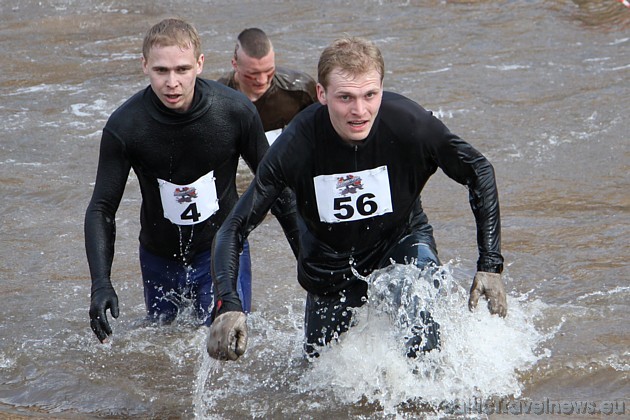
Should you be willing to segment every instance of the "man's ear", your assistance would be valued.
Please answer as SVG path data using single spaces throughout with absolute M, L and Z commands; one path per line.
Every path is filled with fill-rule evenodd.
M 141 58 L 141 63 L 143 71 L 145 75 L 148 75 L 147 61 L 143 55 Z
M 322 105 L 327 105 L 326 92 L 324 86 L 319 83 L 317 83 L 316 88 L 317 97 L 319 101 Z
M 203 54 L 200 54 L 200 55 L 197 61 L 197 70 L 196 74 L 198 75 L 202 73 L 204 62 L 205 58 Z

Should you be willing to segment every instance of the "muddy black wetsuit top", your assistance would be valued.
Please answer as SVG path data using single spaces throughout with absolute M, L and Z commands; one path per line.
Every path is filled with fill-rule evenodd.
M 300 222 L 300 246 L 298 264 L 298 281 L 311 294 L 329 296 L 352 286 L 357 280 L 351 270 L 351 263 L 360 275 L 367 275 L 379 264 L 381 259 L 401 238 L 416 230 L 429 244 L 433 243 L 432 230 L 418 200 L 421 191 L 432 174 L 439 168 L 452 179 L 468 187 L 471 207 L 476 220 L 479 256 L 477 267 L 479 271 L 502 272 L 503 258 L 500 251 L 500 224 L 499 205 L 493 167 L 483 155 L 453 133 L 439 120 L 412 100 L 391 92 L 384 92 L 379 113 L 367 138 L 359 144 L 351 145 L 340 138 L 332 126 L 327 107 L 316 103 L 297 115 L 270 149 L 260 165 L 254 181 L 243 195 L 216 236 L 212 264 L 216 295 L 222 304 L 221 312 L 241 309 L 234 287 L 238 265 L 239 244 L 263 218 L 278 194 L 287 186 L 295 192 Z
M 265 132 L 284 128 L 292 120 L 295 115 L 313 103 L 317 101 L 315 82 L 311 76 L 305 73 L 281 67 L 277 67 L 269 89 L 258 99 L 254 103 L 263 123 Z M 234 79 L 234 70 L 227 75 L 216 80 L 234 89 L 239 89 Z
M 140 245 L 154 255 L 182 263 L 190 262 L 197 254 L 210 250 L 214 235 L 238 199 L 235 179 L 240 156 L 255 172 L 268 147 L 257 111 L 245 97 L 219 83 L 197 78 L 193 102 L 190 109 L 182 114 L 165 107 L 149 86 L 129 99 L 112 114 L 103 130 L 96 183 L 85 221 L 86 248 L 93 284 L 103 279 L 109 279 L 114 251 L 115 229 L 115 215 L 122 197 L 130 170 L 134 168 L 142 193 Z M 280 200 L 274 205 L 278 206 L 279 220 L 286 232 L 295 231 L 295 213 L 289 199 L 284 203 Z

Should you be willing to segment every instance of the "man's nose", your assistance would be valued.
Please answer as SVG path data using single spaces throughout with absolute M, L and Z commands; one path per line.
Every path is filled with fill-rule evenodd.
M 179 84 L 178 83 L 175 71 L 172 71 L 168 73 L 167 80 L 167 86 L 170 87 L 175 87 Z
M 352 110 L 355 114 L 360 115 L 362 115 L 364 112 L 366 108 L 365 103 L 362 99 L 357 99 L 354 103 Z

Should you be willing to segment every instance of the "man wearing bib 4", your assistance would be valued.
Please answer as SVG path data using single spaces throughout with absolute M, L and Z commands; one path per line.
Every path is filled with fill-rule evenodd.
M 316 101 L 316 84 L 312 77 L 306 73 L 282 67 L 275 67 L 275 52 L 272 44 L 265 32 L 258 28 L 249 28 L 244 30 L 238 35 L 233 57 L 231 61 L 233 69 L 230 73 L 216 80 L 243 93 L 253 102 L 259 112 L 268 141 L 272 143 L 296 114 Z
M 318 347 L 329 343 L 350 328 L 353 309 L 363 305 L 367 296 L 367 283 L 359 278 L 390 264 L 414 262 L 418 267 L 439 266 L 433 231 L 421 206 L 420 193 L 431 175 L 439 168 L 451 178 L 468 188 L 471 208 L 476 221 L 479 257 L 469 299 L 469 310 L 474 309 L 481 294 L 487 299 L 490 312 L 503 317 L 507 314 L 506 298 L 501 278 L 503 263 L 500 247 L 500 221 L 498 196 L 493 167 L 483 155 L 450 131 L 443 123 L 412 100 L 397 94 L 383 91 L 384 62 L 381 53 L 375 45 L 360 38 L 343 38 L 335 41 L 323 51 L 319 60 L 317 92 L 320 104 L 314 104 L 298 115 L 276 141 L 261 163 L 254 180 L 215 236 L 212 263 L 216 295 L 217 322 L 211 327 L 207 345 L 211 357 L 234 360 L 245 352 L 247 328 L 235 284 L 239 266 L 238 253 L 247 234 L 262 220 L 275 199 L 287 186 L 296 193 L 300 231 L 298 281 L 307 292 L 305 320 L 305 352 L 316 357 Z M 439 347 L 439 326 L 425 313 L 422 334 L 410 340 L 407 355 L 413 356 Z
M 170 323 L 185 306 L 192 306 L 200 324 L 210 325 L 213 300 L 210 268 L 212 239 L 238 199 L 235 179 L 240 156 L 254 172 L 269 147 L 256 109 L 245 97 L 219 83 L 199 78 L 204 62 L 198 33 L 190 24 L 178 19 L 166 19 L 155 25 L 146 33 L 143 46 L 142 67 L 151 84 L 130 98 L 112 114 L 103 129 L 95 188 L 85 216 L 86 251 L 92 280 L 90 312 L 91 328 L 102 343 L 113 333 L 105 313 L 108 309 L 116 319 L 119 314 L 118 297 L 110 280 L 115 238 L 115 218 L 131 168 L 137 177 L 142 194 L 139 256 L 144 286 L 144 295 L 148 319 L 162 323 Z M 251 270 L 248 244 L 243 238 L 239 252 L 239 268 L 235 273 L 235 289 L 245 312 L 249 312 L 251 305 Z M 294 248 L 297 244 L 297 222 L 292 197 L 285 195 L 274 203 L 274 211 Z

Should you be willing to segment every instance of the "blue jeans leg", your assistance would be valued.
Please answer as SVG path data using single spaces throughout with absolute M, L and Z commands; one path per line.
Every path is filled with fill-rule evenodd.
M 151 320 L 163 323 L 170 323 L 187 304 L 192 304 L 198 318 L 202 324 L 211 325 L 211 312 L 213 305 L 213 289 L 211 273 L 211 256 L 210 251 L 197 254 L 189 266 L 177 261 L 154 255 L 140 245 L 139 255 L 144 287 L 144 294 L 147 317 Z M 252 292 L 251 281 L 251 261 L 248 241 L 246 241 L 240 257 L 240 266 L 237 284 L 238 291 L 245 313 L 251 312 L 251 296 Z

